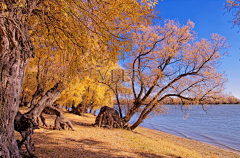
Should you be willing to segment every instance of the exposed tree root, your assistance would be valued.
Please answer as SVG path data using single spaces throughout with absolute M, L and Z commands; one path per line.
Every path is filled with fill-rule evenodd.
M 86 114 L 87 109 L 81 102 L 80 105 L 79 103 L 77 107 L 73 106 L 72 107 L 72 111 L 71 112 L 78 115 L 83 116 L 84 114 L 85 112 Z
M 123 128 L 128 126 L 124 126 L 125 124 L 123 120 L 123 119 L 120 118 L 119 114 L 115 109 L 105 106 L 103 107 L 102 107 L 95 121 L 95 122 L 94 126 L 103 127 L 110 128 L 108 129 L 115 128 Z
M 54 129 L 59 130 L 63 129 L 67 129 L 68 127 L 72 130 L 74 131 L 74 129 L 72 123 L 67 119 L 63 116 L 62 111 L 55 107 L 51 106 L 46 106 L 44 110 L 45 110 L 52 113 L 53 114 L 55 114 L 57 116 L 55 120 L 55 124 Z
M 38 125 L 31 119 L 27 117 L 25 116 L 27 115 L 22 114 L 19 112 L 18 112 L 15 118 L 14 123 L 14 129 L 21 134 L 22 138 L 22 140 L 17 140 L 18 147 L 20 151 L 21 154 L 22 150 L 22 146 L 24 143 L 27 150 L 27 151 L 31 158 L 37 158 L 37 156 L 32 152 L 35 150 L 34 145 L 31 141 L 31 136 L 34 132 L 33 131 L 38 128 Z

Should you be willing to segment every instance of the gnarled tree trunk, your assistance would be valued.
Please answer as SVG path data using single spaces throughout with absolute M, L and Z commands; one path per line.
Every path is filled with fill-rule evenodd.
M 61 110 L 58 109 L 58 108 L 51 106 L 46 106 L 44 110 L 45 110 L 54 114 L 57 116 L 55 122 L 55 127 L 53 127 L 57 130 L 66 129 L 68 127 L 72 129 L 74 132 L 74 130 L 73 126 L 69 120 L 64 117 L 61 111 Z
M 30 38 L 27 25 L 23 23 L 22 19 L 23 17 L 23 12 L 21 7 L 15 6 L 16 1 L 5 1 L 1 3 L 0 16 L 0 80 L 0 157 L 8 158 L 13 157 L 20 157 L 18 147 L 15 139 L 14 126 L 14 119 L 17 113 L 19 106 L 20 95 L 26 66 L 30 57 L 34 56 L 34 47 Z M 29 2 L 26 12 L 27 16 L 29 15 L 36 4 L 35 0 Z M 3 6 L 4 4 L 8 9 L 4 11 Z
M 46 124 L 45 119 L 42 115 L 43 110 L 44 110 L 51 113 L 56 115 L 57 116 L 55 122 L 55 129 L 59 130 L 62 129 L 66 129 L 66 127 L 70 127 L 73 131 L 74 129 L 70 121 L 65 118 L 64 117 L 61 111 L 57 108 L 53 106 L 52 105 L 61 94 L 64 89 L 65 89 L 63 83 L 60 82 L 56 84 L 55 83 L 54 87 L 47 91 L 46 93 L 31 110 L 28 112 L 26 114 L 27 117 L 32 119 L 37 123 L 38 118 L 39 116 L 43 123 L 43 124 L 47 126 L 47 122 Z M 62 127 L 64 128 L 61 128 Z
M 33 158 L 36 157 L 34 153 L 33 152 L 34 148 L 34 144 L 31 141 L 31 136 L 33 133 L 34 129 L 38 128 L 37 124 L 35 124 L 33 120 L 28 118 L 24 115 L 19 112 L 18 112 L 15 118 L 14 123 L 14 129 L 20 133 L 22 137 L 22 140 L 17 140 L 18 146 L 18 148 L 22 153 L 24 156 L 22 149 L 22 145 L 25 144 L 25 146 L 29 155 Z
M 125 122 L 129 122 L 132 117 L 138 110 L 141 105 L 141 103 L 134 103 L 134 105 L 128 112 L 123 119 L 124 119 Z
M 47 105 L 48 106 L 52 106 L 52 105 L 61 94 L 64 89 L 64 87 L 63 83 L 59 82 L 60 83 L 56 83 L 53 88 L 52 88 L 46 92 L 46 93 L 29 112 L 26 113 L 26 116 L 32 119 L 36 122 L 37 122 L 37 119 L 41 114 Z
M 72 113 L 82 116 L 83 116 L 84 113 L 86 113 L 87 109 L 84 104 L 80 103 L 80 105 L 79 103 L 77 107 L 73 106 L 72 107 Z
M 115 109 L 105 106 L 103 107 L 102 107 L 95 121 L 94 127 L 95 126 L 111 128 L 123 128 L 125 124 L 124 120 L 121 118 L 120 118 L 119 114 Z
M 45 93 L 44 90 L 45 92 L 45 86 L 42 86 L 39 84 L 38 83 L 37 88 L 35 92 L 32 97 L 31 103 L 30 104 L 30 108 L 33 108 L 36 103 L 36 102 L 39 97 L 43 97 Z

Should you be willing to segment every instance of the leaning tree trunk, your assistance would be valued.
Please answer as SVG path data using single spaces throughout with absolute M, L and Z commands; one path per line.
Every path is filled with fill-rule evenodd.
M 28 62 L 29 58 L 34 56 L 34 47 L 30 38 L 28 30 L 28 26 L 22 22 L 23 13 L 21 8 L 15 5 L 15 1 L 5 1 L 1 3 L 0 16 L 0 78 L 0 157 L 8 158 L 13 157 L 20 157 L 18 148 L 15 137 L 14 128 L 14 119 L 17 113 L 19 106 L 20 95 L 26 66 Z M 28 15 L 30 14 L 33 8 L 36 4 L 34 0 L 28 3 L 26 10 Z M 2 9 L 6 2 L 7 10 Z
M 26 113 L 26 116 L 32 119 L 37 123 L 37 121 L 40 116 L 41 121 L 42 119 L 43 124 L 47 126 L 47 122 L 46 124 L 45 119 L 42 115 L 43 110 L 54 114 L 57 116 L 55 122 L 55 129 L 60 130 L 62 126 L 64 130 L 66 127 L 70 127 L 73 131 L 74 129 L 70 121 L 65 118 L 64 117 L 61 111 L 57 108 L 52 106 L 53 104 L 56 100 L 61 94 L 64 89 L 64 87 L 63 83 L 56 83 L 55 86 L 48 91 L 47 92 L 38 102 L 30 111 Z
M 131 129 L 132 130 L 133 130 L 140 125 L 140 122 L 141 124 L 143 120 L 146 119 L 146 118 L 153 110 L 157 104 L 148 104 L 143 110 L 140 115 L 137 121 L 130 127 Z
M 117 101 L 117 103 L 119 111 L 120 117 L 123 118 L 121 106 L 120 102 L 118 97 L 116 97 Z
M 45 61 L 43 72 L 40 76 L 41 69 L 40 71 L 40 69 L 41 65 L 40 67 L 40 59 L 39 57 L 38 66 L 38 71 L 36 77 L 37 84 L 37 88 L 34 94 L 33 94 L 30 106 L 30 108 L 33 108 L 34 104 L 35 105 L 38 98 L 43 97 L 43 96 L 45 93 L 45 84 L 48 71 L 47 61 Z M 40 77 L 41 76 L 43 77 Z
M 41 115 L 42 111 L 44 110 L 46 106 L 51 106 L 61 94 L 64 89 L 64 86 L 62 82 L 58 82 L 60 83 L 56 83 L 53 88 L 52 88 L 46 92 L 46 93 L 37 103 L 30 111 L 26 113 L 26 116 L 32 119 L 36 122 L 37 122 L 37 118 Z
M 132 130 L 133 130 L 141 124 L 144 118 L 143 117 L 139 117 L 137 121 L 129 128 Z
M 37 86 L 37 88 L 35 92 L 32 96 L 32 99 L 30 104 L 30 108 L 33 108 L 36 103 L 36 102 L 39 97 L 43 97 L 43 96 L 45 92 L 44 93 L 45 89 L 45 86 L 41 86 L 39 83 Z
M 124 123 L 125 121 L 126 123 L 130 121 L 130 120 L 133 116 L 138 110 L 141 105 L 141 103 L 134 103 L 134 105 L 127 113 L 123 119 L 124 119 Z
M 51 106 L 46 106 L 44 110 L 45 110 L 54 114 L 57 116 L 55 120 L 55 124 L 54 129 L 59 130 L 63 129 L 67 129 L 67 127 L 72 128 L 70 129 L 74 131 L 73 125 L 72 125 L 70 121 L 63 116 L 62 111 L 55 107 Z

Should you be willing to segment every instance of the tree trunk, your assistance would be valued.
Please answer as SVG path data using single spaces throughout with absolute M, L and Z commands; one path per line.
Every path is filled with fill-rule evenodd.
M 34 94 L 33 94 L 30 106 L 30 108 L 33 108 L 34 104 L 35 105 L 38 98 L 43 96 L 45 93 L 45 89 L 46 81 L 48 70 L 47 61 L 45 61 L 45 63 L 43 67 L 43 71 L 41 75 L 40 74 L 41 70 L 40 69 L 41 65 L 40 67 L 40 60 L 41 60 L 39 57 L 38 64 L 38 70 L 36 78 L 37 82 L 37 88 Z
M 118 97 L 116 97 L 119 110 L 120 117 L 123 118 L 121 107 L 120 102 Z
M 81 116 L 85 115 L 83 114 L 86 113 L 87 109 L 84 104 L 81 103 L 79 104 L 78 105 L 75 109 L 75 106 L 73 106 L 72 114 L 73 113 Z
M 8 11 L 3 12 L 3 7 L 1 7 L 0 14 L 0 78 L 0 157 L 8 158 L 13 157 L 20 157 L 18 147 L 15 139 L 14 126 L 14 119 L 17 113 L 19 106 L 20 95 L 22 87 L 25 71 L 26 66 L 30 57 L 34 56 L 34 47 L 30 38 L 28 30 L 28 26 L 22 22 L 22 13 L 20 8 L 14 6 L 13 1 L 8 1 L 7 4 Z
M 44 110 L 51 113 L 56 115 L 57 116 L 55 122 L 55 129 L 59 130 L 62 129 L 66 129 L 67 126 L 74 130 L 74 129 L 70 121 L 65 118 L 64 117 L 60 109 L 57 108 L 52 105 L 61 94 L 64 89 L 64 87 L 63 83 L 60 82 L 56 84 L 55 83 L 54 87 L 49 90 L 38 102 L 30 111 L 26 113 L 26 116 L 32 119 L 33 119 L 36 123 L 39 116 L 43 123 L 43 124 L 47 126 L 45 119 L 41 114 L 43 111 Z
M 138 125 L 139 127 L 140 123 L 142 123 L 143 119 L 142 117 L 139 117 L 137 121 L 130 127 L 132 129 L 130 130 L 134 130 Z
M 64 86 L 62 82 L 58 82 L 60 83 L 56 83 L 53 88 L 52 88 L 46 92 L 46 93 L 38 102 L 30 111 L 26 113 L 26 116 L 32 119 L 36 122 L 37 122 L 37 119 L 45 108 L 47 106 L 51 106 L 61 94 L 64 89 Z
M 123 119 L 124 119 L 124 123 L 125 121 L 126 123 L 129 122 L 132 117 L 137 111 L 141 105 L 142 104 L 134 104 L 134 105 L 128 112 Z
M 139 127 L 140 123 L 142 123 L 142 122 L 154 108 L 157 104 L 152 104 L 154 105 L 151 104 L 150 104 L 146 105 L 146 106 L 141 113 L 137 121 L 130 127 L 132 129 L 130 130 L 134 130 L 138 125 Z
M 102 107 L 95 121 L 94 127 L 95 126 L 111 128 L 122 128 L 124 125 L 123 119 L 121 118 L 120 118 L 119 114 L 115 109 L 105 106 L 103 107 Z
M 37 88 L 35 92 L 32 97 L 32 99 L 30 104 L 30 108 L 32 109 L 36 103 L 36 102 L 39 97 L 43 97 L 45 89 L 45 86 L 41 86 L 39 83 L 37 86 Z
M 41 112 L 40 116 L 41 122 L 42 120 L 43 126 L 49 127 L 48 126 L 48 125 L 45 118 Z M 39 126 L 39 123 L 38 124 Z
M 92 114 L 93 110 L 93 108 L 94 107 L 90 106 L 89 113 Z
M 66 129 L 68 127 L 72 129 L 74 132 L 74 130 L 73 126 L 69 120 L 64 117 L 61 111 L 61 110 L 58 109 L 58 108 L 51 106 L 46 106 L 44 110 L 45 110 L 54 114 L 57 116 L 55 122 L 55 127 L 53 127 L 57 130 Z
M 22 140 L 17 140 L 18 148 L 18 149 L 22 151 L 21 155 L 22 154 L 25 158 L 26 156 L 22 150 L 22 146 L 24 143 L 27 150 L 27 151 L 31 158 L 36 158 L 36 156 L 33 152 L 34 148 L 34 144 L 31 141 L 31 135 L 35 132 L 33 131 L 39 127 L 34 123 L 32 119 L 27 118 L 25 115 L 18 112 L 14 120 L 14 129 L 21 134 L 22 138 Z
M 94 111 L 93 109 L 93 115 L 96 116 L 96 110 L 97 112 L 96 108 Z

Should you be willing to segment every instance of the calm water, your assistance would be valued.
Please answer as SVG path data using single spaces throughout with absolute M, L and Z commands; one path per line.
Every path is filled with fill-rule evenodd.
M 231 149 L 236 150 L 240 152 L 240 105 L 216 105 L 214 106 L 208 107 L 207 113 L 203 111 L 201 106 L 192 106 L 188 111 L 189 117 L 185 120 L 184 117 L 185 113 L 181 111 L 180 106 L 167 106 L 169 109 L 168 113 L 163 115 L 155 116 L 151 118 L 144 120 L 144 122 L 140 124 L 140 126 L 152 129 L 160 130 L 169 133 L 179 136 L 200 141 L 220 146 Z M 131 119 L 130 123 L 133 123 L 136 117 Z

